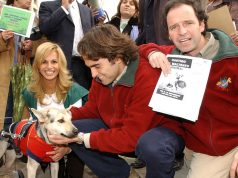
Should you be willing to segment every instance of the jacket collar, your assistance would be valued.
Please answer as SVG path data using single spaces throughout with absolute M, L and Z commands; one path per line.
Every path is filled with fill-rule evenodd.
M 234 43 L 230 37 L 223 32 L 219 30 L 211 30 L 211 31 L 215 38 L 216 39 L 219 41 L 220 46 L 217 54 L 213 59 L 213 61 L 217 61 L 225 58 L 238 57 L 238 48 L 235 43 Z
M 118 81 L 113 87 L 112 84 L 106 85 L 111 88 L 118 85 L 122 85 L 124 86 L 131 87 L 133 86 L 135 82 L 135 78 L 136 72 L 138 68 L 139 63 L 139 59 L 134 59 L 136 60 L 132 60 L 128 65 L 126 71 L 121 77 Z M 100 83 L 101 83 L 97 78 L 96 77 L 96 81 Z
M 131 87 L 134 85 L 135 81 L 135 77 L 136 73 L 139 63 L 139 59 L 135 59 L 137 60 L 132 60 L 127 67 L 127 69 L 125 73 L 118 81 L 116 85 L 122 85 L 126 86 Z

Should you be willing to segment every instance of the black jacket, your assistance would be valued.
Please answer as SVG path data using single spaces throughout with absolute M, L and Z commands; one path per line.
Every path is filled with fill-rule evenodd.
M 127 34 L 130 36 L 132 28 L 132 26 L 138 26 L 138 18 L 136 17 L 131 17 L 129 21 L 128 22 L 128 23 L 124 29 L 122 33 Z M 115 16 L 107 23 L 114 25 L 120 32 L 120 21 L 121 21 L 120 17 Z
M 47 1 L 41 3 L 39 11 L 39 26 L 42 33 L 50 40 L 60 45 L 65 55 L 67 60 L 68 68 L 70 69 L 72 68 L 71 63 L 72 54 L 74 37 L 74 33 L 75 27 L 70 15 L 67 15 L 61 7 L 61 1 Z M 94 25 L 94 19 L 92 15 L 91 10 L 87 7 L 83 5 L 78 3 L 78 5 L 80 13 L 82 26 L 84 34 L 91 29 Z
M 139 8 L 140 6 L 139 13 L 139 23 L 140 33 L 136 41 L 138 45 L 142 44 L 151 43 L 155 43 L 161 45 L 168 45 L 173 43 L 168 39 L 168 36 L 165 29 L 162 24 L 162 15 L 163 9 L 165 5 L 169 0 L 140 0 L 139 3 Z

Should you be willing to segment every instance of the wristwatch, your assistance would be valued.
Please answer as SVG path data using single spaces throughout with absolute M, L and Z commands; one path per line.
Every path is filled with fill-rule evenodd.
M 83 132 L 79 132 L 77 137 L 81 140 L 76 143 L 80 144 L 83 144 L 84 140 L 84 133 Z

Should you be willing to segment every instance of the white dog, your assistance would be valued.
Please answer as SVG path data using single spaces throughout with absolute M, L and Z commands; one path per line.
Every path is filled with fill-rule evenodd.
M 23 120 L 16 124 L 15 123 L 14 129 L 10 128 L 9 130 L 11 130 L 9 134 L 13 139 L 15 145 L 21 149 L 22 153 L 28 157 L 27 166 L 27 174 L 28 178 L 35 178 L 37 169 L 41 163 L 50 162 L 51 178 L 58 178 L 58 171 L 59 167 L 58 162 L 53 162 L 49 156 L 50 155 L 46 155 L 46 152 L 53 151 L 53 146 L 49 141 L 46 133 L 50 131 L 51 134 L 60 134 L 67 137 L 75 137 L 78 133 L 78 129 L 72 124 L 71 119 L 71 113 L 67 110 L 49 109 L 39 110 L 31 109 L 34 114 L 38 119 L 36 122 L 30 122 L 30 125 L 28 120 Z M 6 151 L 6 142 L 3 138 L 0 141 L 0 157 L 1 157 L 2 152 Z M 4 145 L 4 148 L 1 146 Z

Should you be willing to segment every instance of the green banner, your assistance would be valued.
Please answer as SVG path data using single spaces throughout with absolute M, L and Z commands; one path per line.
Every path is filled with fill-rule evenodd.
M 3 30 L 11 30 L 15 33 L 19 35 L 29 37 L 31 33 L 31 30 L 33 25 L 34 17 L 34 13 L 31 11 L 23 9 L 10 6 L 4 5 L 1 12 L 0 21 L 0 29 Z

